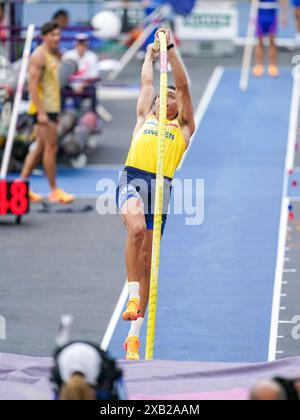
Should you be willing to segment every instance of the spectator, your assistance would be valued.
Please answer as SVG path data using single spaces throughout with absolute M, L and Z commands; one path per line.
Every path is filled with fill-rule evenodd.
M 70 89 L 69 87 L 64 93 L 66 97 L 70 91 L 82 97 L 90 97 L 92 101 L 91 110 L 96 113 L 97 103 L 95 81 L 99 78 L 98 63 L 98 56 L 93 51 L 89 50 L 89 38 L 87 34 L 78 34 L 76 37 L 76 44 L 75 49 L 69 51 L 64 54 L 63 60 L 71 60 L 76 62 L 78 66 L 78 72 L 72 76 Z M 76 106 L 79 107 L 81 98 L 78 98 Z
M 286 401 L 287 399 L 287 395 L 284 389 L 279 383 L 274 380 L 269 380 L 271 381 L 262 381 L 259 383 L 252 389 L 250 397 L 251 401 Z
M 65 9 L 61 9 L 54 13 L 52 20 L 56 22 L 59 26 L 60 29 L 63 30 L 69 26 L 70 21 L 70 17 L 68 11 L 64 10 Z
M 64 9 L 60 9 L 55 12 L 52 17 L 52 20 L 56 22 L 58 25 L 61 31 L 61 37 L 60 50 L 61 54 L 62 54 L 69 50 L 73 47 L 73 41 L 75 36 L 78 31 L 74 29 L 70 28 L 71 24 L 71 22 L 70 15 L 68 11 Z
M 100 350 L 98 345 L 86 342 L 71 342 L 56 350 L 54 356 L 54 367 L 52 372 L 51 381 L 54 386 L 55 395 L 55 399 L 60 400 L 121 400 L 126 398 L 122 382 L 122 373 L 114 360 L 109 357 L 106 353 Z

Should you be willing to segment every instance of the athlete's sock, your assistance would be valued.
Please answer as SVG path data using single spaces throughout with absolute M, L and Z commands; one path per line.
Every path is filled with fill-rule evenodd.
M 128 336 L 130 337 L 134 336 L 139 338 L 141 329 L 143 325 L 144 319 L 145 318 L 138 318 L 136 321 L 132 321 L 131 323 L 131 327 Z
M 134 299 L 132 298 L 140 299 L 140 283 L 138 282 L 128 282 L 129 295 L 129 299 Z

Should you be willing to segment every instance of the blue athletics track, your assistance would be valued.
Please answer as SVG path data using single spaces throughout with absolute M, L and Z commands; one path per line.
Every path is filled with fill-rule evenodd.
M 238 91 L 240 71 L 228 69 L 224 73 L 197 133 L 182 168 L 176 175 L 181 179 L 205 179 L 205 215 L 203 224 L 196 226 L 187 226 L 185 222 L 186 216 L 170 215 L 163 241 L 158 296 L 155 359 L 239 362 L 262 362 L 268 360 L 269 341 L 279 228 L 288 134 L 292 81 L 290 72 L 284 70 L 277 80 L 266 77 L 259 80 L 251 80 L 249 92 L 245 95 Z M 109 348 L 115 356 L 123 357 L 122 345 L 130 325 L 120 320 Z M 145 333 L 141 340 L 145 351 Z

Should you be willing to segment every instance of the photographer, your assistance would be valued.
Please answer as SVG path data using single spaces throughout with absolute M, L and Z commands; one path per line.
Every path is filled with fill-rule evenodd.
M 250 401 L 299 401 L 300 397 L 300 379 L 292 380 L 277 377 L 271 380 L 265 380 L 258 383 L 252 390 L 250 396 Z
M 52 371 L 51 380 L 54 388 L 55 400 L 96 400 L 100 401 L 107 400 L 125 400 L 125 392 L 123 388 L 122 377 L 122 372 L 118 367 L 115 361 L 107 353 L 103 351 L 95 344 L 87 342 L 71 342 L 63 346 L 57 348 L 54 354 L 54 367 Z
M 287 399 L 287 395 L 283 387 L 278 383 L 274 380 L 267 380 L 259 382 L 254 388 L 253 386 L 253 388 L 250 395 L 250 400 L 253 401 L 286 401 Z

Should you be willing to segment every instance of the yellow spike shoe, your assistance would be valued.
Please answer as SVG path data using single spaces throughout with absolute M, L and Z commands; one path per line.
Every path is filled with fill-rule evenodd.
M 124 345 L 124 348 L 126 352 L 126 357 L 124 358 L 128 361 L 139 361 L 140 359 L 139 351 L 140 345 L 140 341 L 138 337 L 134 336 L 129 336 L 131 337 L 128 337 Z
M 127 309 L 126 310 L 123 314 L 123 320 L 126 321 L 135 321 L 138 319 L 139 315 L 140 306 L 139 303 L 139 299 L 135 298 L 131 299 L 130 299 L 127 305 Z

